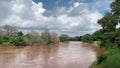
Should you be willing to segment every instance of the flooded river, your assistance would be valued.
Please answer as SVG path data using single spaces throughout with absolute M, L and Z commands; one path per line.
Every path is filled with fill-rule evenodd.
M 100 49 L 89 44 L 84 43 L 80 42 L 74 42 L 70 41 L 69 43 L 64 43 L 57 45 L 41 46 L 43 45 L 39 46 L 34 46 L 18 47 L 0 47 L 0 68 L 90 68 L 88 67 L 92 64 L 91 63 L 95 61 L 96 57 L 96 55 L 97 55 L 103 52 L 105 50 Z

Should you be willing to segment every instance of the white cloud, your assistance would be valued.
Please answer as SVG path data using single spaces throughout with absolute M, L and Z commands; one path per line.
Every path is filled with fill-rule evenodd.
M 77 1 L 75 4 L 74 2 L 74 7 L 76 7 L 80 5 L 79 1 L 78 3 Z
M 35 15 L 39 15 L 46 11 L 43 7 L 43 5 L 40 1 L 37 5 L 35 2 L 32 2 L 33 6 L 32 5 L 32 10 L 33 10 Z
M 44 8 L 43 7 L 44 3 L 43 5 L 42 2 L 40 2 L 37 4 L 31 0 L 20 0 L 2 1 L 4 0 L 0 1 L 0 19 L 1 25 L 5 25 L 6 24 L 13 25 L 22 28 L 30 28 L 30 29 L 34 28 L 42 30 L 42 29 L 47 28 L 48 28 L 53 31 L 57 31 L 59 34 L 63 33 L 67 33 L 71 35 L 72 36 L 77 35 L 81 35 L 87 33 L 91 33 L 100 28 L 101 27 L 97 24 L 97 20 L 101 18 L 102 16 L 102 14 L 97 11 L 99 10 L 95 10 L 93 13 L 93 10 L 90 10 L 89 5 L 90 4 L 78 2 L 74 2 L 74 5 L 72 6 L 68 9 L 65 7 L 57 7 L 59 8 L 52 10 L 54 11 L 49 11 Z M 24 32 L 24 29 L 23 30 Z

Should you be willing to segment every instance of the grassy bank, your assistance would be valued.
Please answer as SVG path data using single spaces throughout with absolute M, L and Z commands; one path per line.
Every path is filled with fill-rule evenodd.
M 107 53 L 103 55 L 98 56 L 96 61 L 89 67 L 91 68 L 120 68 L 120 52 L 119 54 L 120 50 L 119 48 L 114 48 L 112 49 L 108 49 Z

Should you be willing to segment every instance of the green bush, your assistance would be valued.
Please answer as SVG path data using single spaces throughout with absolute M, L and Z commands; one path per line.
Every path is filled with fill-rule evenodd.
M 101 55 L 97 57 L 97 64 L 100 64 L 106 60 L 107 56 L 106 54 L 101 54 Z
M 22 45 L 23 46 L 27 45 L 27 42 L 25 38 L 26 37 L 20 36 L 16 37 L 12 37 L 10 41 L 11 44 L 18 46 Z
M 117 44 L 115 43 L 107 43 L 106 45 L 108 49 L 110 49 L 117 48 Z
M 0 44 L 5 45 L 9 45 L 9 37 L 5 36 L 0 36 Z
M 82 36 L 81 39 L 82 41 L 91 43 L 93 40 L 93 39 L 92 35 L 88 34 L 86 34 Z
M 68 39 L 63 37 L 60 37 L 60 42 L 64 42 L 69 40 Z
M 3 42 L 3 40 L 1 36 L 0 38 L 0 44 L 4 43 Z

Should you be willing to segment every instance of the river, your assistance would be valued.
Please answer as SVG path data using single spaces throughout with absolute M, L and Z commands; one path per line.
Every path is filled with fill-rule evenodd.
M 71 41 L 68 43 L 61 43 L 58 45 L 51 45 L 47 46 L 43 45 L 38 45 L 22 47 L 17 47 L 13 46 L 11 47 L 9 46 L 5 47 L 1 46 L 0 49 L 0 68 L 89 68 L 90 65 L 96 60 L 96 56 L 103 52 L 104 52 L 104 50 L 97 47 L 92 46 L 94 45 L 84 43 L 82 42 L 75 42 Z

